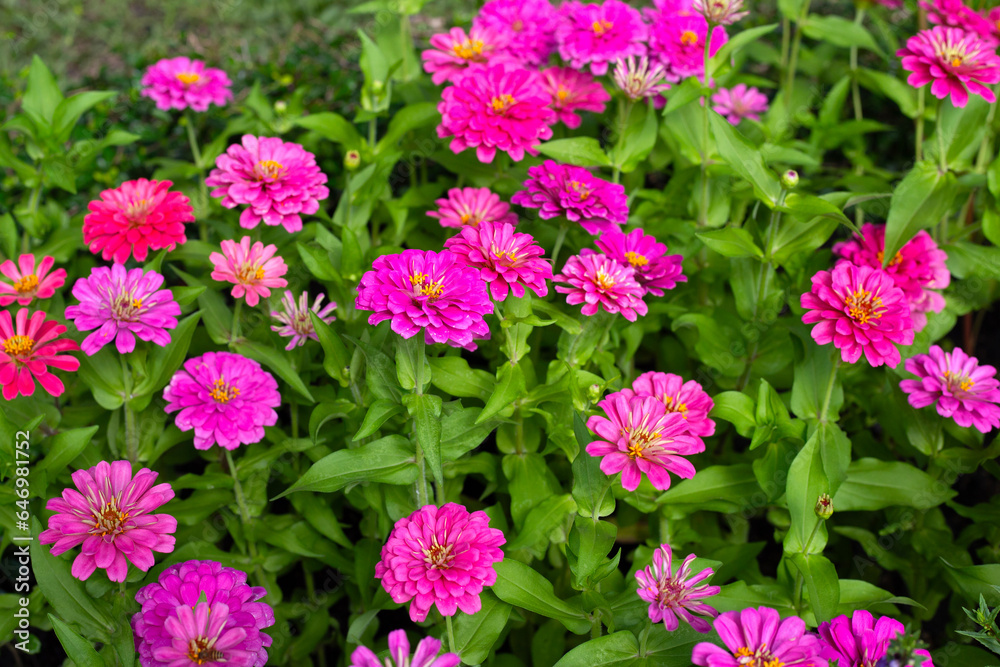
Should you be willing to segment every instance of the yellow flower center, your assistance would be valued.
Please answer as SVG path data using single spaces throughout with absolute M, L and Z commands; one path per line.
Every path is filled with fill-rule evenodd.
M 453 45 L 452 49 L 455 55 L 465 60 L 481 59 L 484 47 L 482 40 L 474 40 L 468 39 L 463 42 L 457 42 Z
M 112 310 L 114 317 L 120 321 L 126 321 L 133 322 L 138 321 L 139 313 L 143 303 L 141 298 L 132 298 L 130 294 L 124 294 L 115 298 L 111 305 Z
M 523 21 L 521 19 L 517 19 L 512 23 L 511 27 L 515 32 L 519 32 L 523 29 L 524 25 Z M 1000 25 L 1000 22 L 997 23 Z
M 215 642 L 203 637 L 200 637 L 190 640 L 189 645 L 188 657 L 195 665 L 201 665 L 210 662 L 216 662 L 223 661 L 225 657 L 224 653 L 213 648 Z
M 4 352 L 10 356 L 25 356 L 31 352 L 35 341 L 28 336 L 20 335 L 15 335 L 5 340 L 3 346 Z
M 690 30 L 686 30 L 682 32 L 680 40 L 682 44 L 686 46 L 697 45 L 698 41 L 698 37 L 696 33 Z
M 686 404 L 678 401 L 673 397 L 669 396 L 663 396 L 663 402 L 667 412 L 675 412 L 680 413 L 686 417 L 686 413 L 688 410 Z
M 454 545 L 450 544 L 442 546 L 437 541 L 437 537 L 434 535 L 432 545 L 428 548 L 424 548 L 422 552 L 424 556 L 424 562 L 429 565 L 432 569 L 442 569 L 448 566 L 453 558 L 452 550 Z
M 225 404 L 240 394 L 239 387 L 234 387 L 226 382 L 222 376 L 214 381 L 213 386 L 210 392 L 210 396 L 217 402 Z
M 742 667 L 784 667 L 784 663 L 764 649 L 766 645 L 762 645 L 758 651 L 754 652 L 747 647 L 743 647 L 737 650 L 734 654 L 738 664 Z
M 894 266 L 900 264 L 903 260 L 901 252 L 898 251 L 889 263 L 889 266 Z M 880 250 L 877 254 L 877 260 L 881 265 L 884 261 L 884 250 Z
M 417 295 L 427 296 L 432 298 L 436 298 L 441 296 L 443 292 L 443 287 L 441 283 L 427 280 L 428 276 L 422 273 L 418 273 L 410 276 L 410 280 L 411 284 L 414 288 Z
M 969 391 L 976 383 L 967 376 L 960 376 L 950 371 L 944 371 L 943 377 L 951 388 L 957 385 L 961 391 Z
M 285 168 L 282 164 L 273 160 L 264 160 L 258 162 L 255 166 L 255 173 L 261 181 L 267 180 L 272 181 L 276 179 Z
M 517 260 L 515 251 L 508 251 L 498 250 L 496 246 L 492 246 L 491 250 L 494 255 L 497 259 L 502 261 L 506 258 L 510 258 L 508 260 L 511 264 Z
M 956 57 L 951 60 L 951 63 L 952 67 L 959 67 L 963 64 L 963 60 L 959 57 Z
M 557 101 L 565 101 L 569 96 L 569 91 L 564 88 L 559 87 L 556 94 Z
M 89 534 L 96 535 L 105 536 L 109 534 L 116 535 L 123 532 L 123 526 L 130 515 L 128 512 L 123 513 L 118 506 L 119 501 L 117 497 L 112 497 L 104 506 L 100 512 L 91 515 L 92 521 L 92 527 Z
M 614 25 L 611 21 L 603 20 L 594 21 L 592 25 L 592 30 L 596 35 L 601 36 L 612 29 Z
M 630 459 L 644 458 L 644 450 L 648 447 L 650 443 L 658 439 L 660 435 L 658 431 L 650 432 L 643 428 L 625 427 L 622 430 L 622 435 L 627 435 L 628 439 L 627 452 Z
M 38 286 L 39 280 L 36 274 L 29 274 L 14 282 L 13 287 L 19 293 L 25 293 L 33 291 Z
M 881 298 L 864 289 L 859 289 L 851 294 L 845 299 L 845 303 L 848 308 L 848 313 L 853 319 L 862 324 L 867 324 L 870 319 L 880 319 L 883 313 L 878 310 L 883 307 Z
M 494 113 L 502 114 L 512 107 L 516 102 L 515 98 L 512 95 L 504 94 L 497 97 L 492 98 L 491 103 Z
M 604 270 L 598 270 L 594 282 L 601 290 L 610 290 L 616 283 Z
M 263 267 L 257 266 L 250 264 L 246 264 L 238 271 L 236 276 L 239 283 L 246 285 L 251 284 L 264 279 L 266 273 Z
M 176 78 L 181 82 L 186 85 L 191 85 L 198 82 L 201 77 L 199 74 L 190 72 L 183 72 L 176 75 Z
M 590 197 L 591 191 L 588 187 L 579 181 L 573 180 L 568 183 L 571 190 L 576 193 L 579 201 L 583 201 Z
M 153 202 L 145 199 L 130 201 L 125 210 L 125 214 L 130 222 L 130 228 L 134 228 L 143 224 L 150 208 Z
M 463 225 L 469 225 L 475 227 L 481 222 L 481 218 L 477 215 L 470 213 L 464 213 L 460 215 L 460 220 Z
M 642 267 L 648 265 L 648 259 L 644 255 L 631 251 L 625 253 L 626 258 L 631 266 L 636 267 Z

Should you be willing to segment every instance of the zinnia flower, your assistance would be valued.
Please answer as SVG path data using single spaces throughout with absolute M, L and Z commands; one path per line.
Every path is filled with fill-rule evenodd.
M 189 107 L 197 112 L 206 111 L 211 103 L 221 107 L 232 99 L 231 83 L 225 72 L 219 69 L 206 67 L 204 62 L 183 57 L 169 59 L 162 59 L 148 68 L 141 79 L 141 95 L 151 98 L 159 109 L 165 110 L 174 109 L 182 110 Z
M 969 92 L 979 95 L 992 104 L 997 99 L 989 85 L 1000 82 L 1000 59 L 994 51 L 994 45 L 986 42 L 980 36 L 956 28 L 937 26 L 918 33 L 909 39 L 905 47 L 898 50 L 896 55 L 902 57 L 902 67 L 911 72 L 907 80 L 911 86 L 918 87 L 931 83 L 931 94 L 940 99 L 950 96 L 954 106 L 961 108 L 967 104 Z
M 743 0 L 693 0 L 692 9 L 706 19 L 710 25 L 729 25 L 748 15 L 749 11 L 743 11 Z
M 0 311 L 0 383 L 4 399 L 12 400 L 19 394 L 30 397 L 34 392 L 36 380 L 51 396 L 60 396 L 65 388 L 63 382 L 50 371 L 49 367 L 72 372 L 79 368 L 80 362 L 73 357 L 62 353 L 79 349 L 79 345 L 71 339 L 57 339 L 67 328 L 55 322 L 45 320 L 46 313 L 37 310 L 29 318 L 27 308 L 21 308 L 13 321 L 9 311 Z
M 105 190 L 100 195 L 100 200 L 91 201 L 88 205 L 89 213 L 84 217 L 83 230 L 84 241 L 93 254 L 101 253 L 103 260 L 124 264 L 132 254 L 137 261 L 145 261 L 149 250 L 167 249 L 171 251 L 178 245 L 186 242 L 184 223 L 194 221 L 193 208 L 184 194 L 168 191 L 173 182 L 139 179 L 125 182 L 118 188 Z
M 951 352 L 944 352 L 940 346 L 932 345 L 928 354 L 921 354 L 906 360 L 904 369 L 918 376 L 917 380 L 908 379 L 901 381 L 900 387 L 907 394 L 910 405 L 917 409 L 935 404 L 938 414 L 947 418 L 952 418 L 962 427 L 973 426 L 985 434 L 1000 425 L 1000 384 L 995 377 L 996 369 L 990 365 L 980 365 L 977 358 L 969 356 L 958 347 Z
M 934 667 L 931 654 L 928 650 L 924 649 L 917 649 L 912 652 L 912 657 L 921 659 L 920 667 Z
M 645 315 L 649 310 L 642 298 L 646 291 L 635 281 L 635 271 L 602 254 L 572 255 L 568 260 L 561 273 L 554 276 L 553 281 L 567 283 L 567 288 L 556 284 L 555 291 L 567 294 L 568 305 L 584 304 L 581 312 L 588 316 L 596 314 L 599 307 L 611 314 L 621 313 L 628 321 L 635 322 L 639 315 Z
M 705 41 L 709 33 L 708 23 L 702 16 L 686 12 L 672 13 L 660 11 L 650 11 L 647 16 L 653 21 L 649 31 L 649 55 L 651 59 L 666 68 L 666 80 L 673 82 L 692 76 L 704 78 L 704 61 Z M 729 39 L 723 27 L 717 26 L 712 30 L 708 55 L 713 56 Z
M 176 608 L 174 615 L 165 618 L 164 625 L 170 643 L 152 648 L 153 659 L 159 664 L 171 667 L 229 667 L 233 665 L 252 665 L 257 656 L 241 648 L 247 637 L 246 629 L 232 622 L 228 605 L 222 602 L 212 605 L 202 602 L 193 608 L 183 605 Z
M 276 409 L 281 401 L 276 380 L 255 361 L 234 353 L 226 352 L 207 352 L 201 356 L 187 360 L 182 368 L 176 372 L 165 389 L 163 396 L 167 403 L 165 413 L 179 412 L 174 423 L 182 431 L 194 430 L 194 447 L 204 451 L 215 444 L 232 451 L 242 444 L 252 444 L 264 439 L 264 426 L 273 426 L 277 421 Z
M 48 528 L 39 535 L 40 544 L 52 544 L 51 555 L 57 556 L 81 544 L 81 551 L 72 564 L 71 575 L 81 580 L 87 580 L 97 568 L 105 569 L 111 581 L 122 582 L 126 579 L 129 563 L 145 573 L 154 565 L 153 552 L 168 553 L 174 551 L 177 520 L 169 514 L 151 514 L 175 496 L 168 482 L 153 486 L 158 474 L 144 467 L 133 476 L 131 462 L 124 460 L 109 463 L 104 460 L 88 470 L 78 470 L 70 475 L 76 488 L 63 489 L 62 497 L 49 499 L 45 508 L 56 513 L 48 519 Z
M 443 616 L 454 616 L 459 608 L 470 616 L 481 609 L 480 594 L 483 588 L 495 584 L 497 575 L 492 565 L 504 558 L 500 548 L 506 541 L 502 532 L 489 526 L 489 518 L 484 511 L 469 512 L 463 505 L 448 503 L 440 507 L 426 505 L 409 516 L 398 519 L 381 553 L 381 561 L 375 564 L 375 574 L 395 603 L 411 602 L 408 615 L 415 622 L 423 622 L 434 605 Z
M 748 87 L 741 83 L 730 89 L 720 89 L 712 96 L 713 110 L 726 118 L 732 125 L 738 125 L 741 120 L 746 119 L 760 121 L 760 115 L 768 110 L 768 99 L 755 87 Z
M 547 62 L 555 47 L 555 30 L 559 17 L 558 13 L 548 0 L 489 0 L 481 9 L 473 21 L 473 27 L 490 28 L 507 38 L 504 53 L 530 67 L 537 67 Z
M 399 630 L 389 632 L 389 656 L 384 662 L 379 660 L 375 653 L 365 646 L 358 646 L 351 656 L 350 667 L 457 667 L 461 662 L 459 654 L 449 653 L 438 656 L 441 648 L 441 641 L 432 637 L 426 637 L 418 643 L 416 651 L 411 660 L 409 643 L 405 630 Z
M 55 261 L 52 256 L 45 256 L 36 269 L 36 257 L 32 254 L 21 254 L 16 265 L 13 260 L 7 260 L 0 265 L 0 272 L 14 283 L 0 282 L 0 306 L 7 306 L 15 302 L 23 306 L 29 305 L 35 299 L 47 299 L 53 296 L 56 290 L 64 285 L 66 274 L 65 269 L 60 268 L 50 273 L 49 272 Z
M 587 66 L 594 75 L 605 75 L 610 63 L 622 58 L 644 55 L 648 29 L 639 11 L 618 0 L 606 0 L 600 4 L 583 4 L 574 0 L 564 3 L 560 8 L 562 19 L 556 28 L 556 39 L 560 56 L 574 68 L 580 70 Z
M 667 246 L 659 242 L 652 235 L 646 235 L 640 227 L 626 234 L 616 230 L 603 233 L 595 243 L 604 254 L 622 265 L 633 268 L 635 281 L 647 292 L 659 296 L 663 296 L 664 290 L 673 289 L 678 282 L 687 282 L 687 277 L 682 274 L 682 255 L 667 255 Z M 584 250 L 585 255 L 594 251 Z
M 307 339 L 319 340 L 309 312 L 315 313 L 324 322 L 328 324 L 335 319 L 333 312 L 337 305 L 336 302 L 331 302 L 325 306 L 321 305 L 326 295 L 318 294 L 310 308 L 309 303 L 309 295 L 307 291 L 303 292 L 296 303 L 290 291 L 286 291 L 282 298 L 283 311 L 272 311 L 270 315 L 281 323 L 277 326 L 272 324 L 271 330 L 283 337 L 292 337 L 285 349 L 289 350 L 305 344 Z
M 524 296 L 526 286 L 541 298 L 549 292 L 545 281 L 552 278 L 551 264 L 541 258 L 545 251 L 534 243 L 531 235 L 515 232 L 512 225 L 504 223 L 498 224 L 483 222 L 477 228 L 463 227 L 457 235 L 447 240 L 444 245 L 463 263 L 467 266 L 479 269 L 481 278 L 487 282 L 493 299 L 500 302 L 506 299 L 510 290 L 519 298 Z
M 682 377 L 674 374 L 658 372 L 646 372 L 637 377 L 630 388 L 622 389 L 620 393 L 630 400 L 634 396 L 655 398 L 664 404 L 667 413 L 679 413 L 683 418 L 688 432 L 699 437 L 712 436 L 715 431 L 715 422 L 709 418 L 709 414 L 715 403 L 698 382 L 692 380 L 685 382 Z
M 549 108 L 550 96 L 539 82 L 537 74 L 525 69 L 496 64 L 484 66 L 473 76 L 463 77 L 442 91 L 442 102 L 437 106 L 443 120 L 436 130 L 440 138 L 453 137 L 449 148 L 456 154 L 468 148 L 475 148 L 478 159 L 484 163 L 491 163 L 497 150 L 507 152 L 514 161 L 522 161 L 525 152 L 537 156 L 537 146 L 552 136 L 551 124 L 555 121 L 555 113 Z
M 478 27 L 474 25 L 467 34 L 461 27 L 454 27 L 447 33 L 433 35 L 430 39 L 430 45 L 434 48 L 423 51 L 421 55 L 424 69 L 427 73 L 432 74 L 432 83 L 439 85 L 447 81 L 454 82 L 458 77 L 462 76 L 471 65 L 488 63 L 495 59 L 498 52 L 505 44 L 504 36 L 487 27 Z
M 114 340 L 119 353 L 124 354 L 134 351 L 137 337 L 163 347 L 170 343 L 171 337 L 167 330 L 176 328 L 181 310 L 169 289 L 161 289 L 165 277 L 154 271 L 144 271 L 141 267 L 128 270 L 119 263 L 109 267 L 95 267 L 88 278 L 77 279 L 71 294 L 81 302 L 65 309 L 65 317 L 73 321 L 79 331 L 98 329 L 83 341 L 82 349 L 89 357 L 95 354 L 106 344 Z
M 967 6 L 960 0 L 935 0 L 928 2 L 922 0 L 918 3 L 920 7 L 926 10 L 928 21 L 936 25 L 958 28 L 966 32 L 974 33 L 982 38 L 992 47 L 997 46 L 996 25 L 986 17 Z
M 510 206 L 488 188 L 449 188 L 448 197 L 436 200 L 439 210 L 426 212 L 428 216 L 437 218 L 442 227 L 461 227 L 467 225 L 474 227 L 483 222 L 508 223 L 515 226 L 518 221 L 517 215 L 510 211 Z
M 652 63 L 645 55 L 637 60 L 633 57 L 618 60 L 613 74 L 614 83 L 632 101 L 660 95 L 670 88 L 670 84 L 665 82 L 666 70 L 664 66 L 657 63 Z
M 694 466 L 684 457 L 704 451 L 705 445 L 701 439 L 690 434 L 686 422 L 680 414 L 666 411 L 661 400 L 649 396 L 628 398 L 619 392 L 607 396 L 597 404 L 608 417 L 592 416 L 587 420 L 587 427 L 601 438 L 588 444 L 585 449 L 589 455 L 602 458 L 600 468 L 607 476 L 621 472 L 622 486 L 629 491 L 636 491 L 644 473 L 654 488 L 664 491 L 670 487 L 670 471 L 682 478 L 693 478 L 696 473 Z
M 286 287 L 287 281 L 281 277 L 287 272 L 288 268 L 283 259 L 275 256 L 277 249 L 274 244 L 266 246 L 258 241 L 251 246 L 250 236 L 244 236 L 238 244 L 233 240 L 226 240 L 221 243 L 222 254 L 215 252 L 210 254 L 209 259 L 213 264 L 212 278 L 219 281 L 233 283 L 232 296 L 237 299 L 245 296 L 247 304 L 252 307 L 257 305 L 260 297 L 270 297 L 270 288 Z
M 819 625 L 818 632 L 824 645 L 822 656 L 828 660 L 837 660 L 838 667 L 872 667 L 887 654 L 890 642 L 895 636 L 904 632 L 904 625 L 897 620 L 887 617 L 880 617 L 876 623 L 872 614 L 864 610 L 856 610 L 851 618 L 842 615 Z
M 231 144 L 225 153 L 216 158 L 216 166 L 205 180 L 206 185 L 217 188 L 211 192 L 213 197 L 222 197 L 221 205 L 228 208 L 247 204 L 240 217 L 240 226 L 247 229 L 255 228 L 262 220 L 268 226 L 282 225 L 288 233 L 302 230 L 301 214 L 315 214 L 319 209 L 319 202 L 328 198 L 327 177 L 320 170 L 313 155 L 300 145 L 272 137 L 258 137 L 248 134 L 242 137 L 242 144 Z
M 693 614 L 700 614 L 714 619 L 720 612 L 700 600 L 720 593 L 721 587 L 700 583 L 714 574 L 714 570 L 708 567 L 695 574 L 690 571 L 691 564 L 696 558 L 695 554 L 689 554 L 675 572 L 672 567 L 672 551 L 670 545 L 664 544 L 654 551 L 652 565 L 636 572 L 635 576 L 639 584 L 637 592 L 640 598 L 650 604 L 648 611 L 650 620 L 654 623 L 663 622 L 665 629 L 671 631 L 679 628 L 679 618 L 685 620 L 696 632 L 707 633 L 712 628 L 709 622 Z
M 692 662 L 702 667 L 769 667 L 774 664 L 786 667 L 827 667 L 827 660 L 819 656 L 823 646 L 817 636 L 806 631 L 805 621 L 795 615 L 781 619 L 777 611 L 766 606 L 726 612 L 715 619 L 713 625 L 728 650 L 707 642 L 698 643 L 693 649 Z
M 867 266 L 857 266 L 849 262 L 841 262 L 831 271 L 820 271 L 812 277 L 812 291 L 801 296 L 801 306 L 808 310 L 801 320 L 806 324 L 817 323 L 811 332 L 814 340 L 821 345 L 833 342 L 845 362 L 855 363 L 863 353 L 873 367 L 886 363 L 894 367 L 900 363 L 900 354 L 895 344 L 909 345 L 913 342 L 914 334 L 909 310 L 904 293 L 894 283 L 891 276 L 881 270 Z
M 490 332 L 483 316 L 494 311 L 486 286 L 477 269 L 461 265 L 455 254 L 447 250 L 440 253 L 410 249 L 400 254 L 379 256 L 374 261 L 372 270 L 365 273 L 360 282 L 355 305 L 357 309 L 372 312 L 368 319 L 368 324 L 375 325 L 385 320 L 391 320 L 391 329 L 404 338 L 410 338 L 423 330 L 427 342 L 445 343 L 471 350 L 476 348 L 473 338 L 489 338 Z
M 611 98 L 600 82 L 596 81 L 592 75 L 571 68 L 559 67 L 550 67 L 540 72 L 542 84 L 551 96 L 551 108 L 555 111 L 557 120 L 563 122 L 568 128 L 578 128 L 583 120 L 574 112 L 580 110 L 603 113 L 605 109 L 605 103 Z
M 528 168 L 529 179 L 523 183 L 526 189 L 513 194 L 511 202 L 529 208 L 538 208 L 540 217 L 549 219 L 561 216 L 578 223 L 589 233 L 595 235 L 616 229 L 627 220 L 629 211 L 624 186 L 599 179 L 582 167 L 560 164 L 547 159 L 543 164 Z

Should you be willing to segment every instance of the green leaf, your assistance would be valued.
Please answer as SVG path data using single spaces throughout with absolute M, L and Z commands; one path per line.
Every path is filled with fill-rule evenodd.
M 745 437 L 749 437 L 756 424 L 754 399 L 744 393 L 736 391 L 726 391 L 713 397 L 714 405 L 709 416 L 719 418 L 732 423 L 738 432 Z
M 331 112 L 322 112 L 298 118 L 294 121 L 296 125 L 314 131 L 332 142 L 344 145 L 348 149 L 356 149 L 361 147 L 361 137 L 354 124 L 338 114 Z
M 287 356 L 277 349 L 252 341 L 240 340 L 231 345 L 238 352 L 267 366 L 272 370 L 288 384 L 311 403 L 315 401 L 308 388 L 291 364 Z
M 437 109 L 437 102 L 421 102 L 408 105 L 395 113 L 390 122 L 386 132 L 379 141 L 375 149 L 375 153 L 381 153 L 388 149 L 394 148 L 399 141 L 407 133 L 426 126 L 439 123 L 440 115 Z
M 630 631 L 625 630 L 592 639 L 572 649 L 556 663 L 554 667 L 630 667 L 638 664 L 639 646 L 635 635 Z
M 547 541 L 550 533 L 562 524 L 570 514 L 576 513 L 577 505 L 571 495 L 565 494 L 546 498 L 530 510 L 524 521 L 522 528 L 515 538 L 507 543 L 504 548 L 511 551 L 524 548 L 530 548 L 543 541 Z
M 500 413 L 504 409 L 509 408 L 514 401 L 525 394 L 525 380 L 522 367 L 518 364 L 512 365 L 508 363 L 503 363 L 498 372 L 497 382 L 494 389 L 475 424 L 480 424 Z
M 957 191 L 955 176 L 949 172 L 942 174 L 934 164 L 925 161 L 917 164 L 904 178 L 893 192 L 886 224 L 885 237 L 884 267 L 888 265 L 898 251 L 919 231 L 936 225 L 946 213 L 950 212 L 952 202 Z
M 115 97 L 118 93 L 113 91 L 87 91 L 72 96 L 61 101 L 53 112 L 52 127 L 56 142 L 62 143 L 68 140 L 73 127 L 84 113 L 104 100 Z
M 957 493 L 948 486 L 910 464 L 897 461 L 883 461 L 872 458 L 863 458 L 851 463 L 848 469 L 847 478 L 833 497 L 835 511 L 879 510 L 895 506 L 911 507 L 924 510 L 935 507 L 954 497 Z
M 739 31 L 731 37 L 711 58 L 709 65 L 709 78 L 713 77 L 719 68 L 730 62 L 733 54 L 740 49 L 759 40 L 765 35 L 775 30 L 779 25 L 775 23 Z
M 585 447 L 596 439 L 587 428 L 579 414 L 574 412 L 573 422 L 575 435 L 579 446 L 579 452 L 572 463 L 573 481 L 572 493 L 581 515 L 589 517 L 593 516 L 595 506 L 600 503 L 597 513 L 598 517 L 608 516 L 614 511 L 616 503 L 613 494 L 608 491 L 614 480 L 600 469 L 600 459 L 584 452 Z
M 339 278 L 334 267 L 331 264 L 329 256 L 327 252 L 321 248 L 312 245 L 308 245 L 301 243 L 296 243 L 296 245 L 299 255 L 306 267 L 314 277 L 321 281 L 337 281 Z
M 485 402 L 489 399 L 496 384 L 496 379 L 489 372 L 479 369 L 472 369 L 464 358 L 457 356 L 448 356 L 428 359 L 432 369 L 431 383 L 440 390 L 456 397 L 465 398 L 477 398 Z
M 61 431 L 52 437 L 50 447 L 44 458 L 34 468 L 39 471 L 52 470 L 56 473 L 62 472 L 87 446 L 100 427 L 96 426 L 86 427 Z
M 63 96 L 51 72 L 38 55 L 34 55 L 29 69 L 27 86 L 22 99 L 22 109 L 37 126 L 47 128 L 51 127 L 54 114 L 56 109 L 63 100 Z
M 971 95 L 966 106 L 959 108 L 951 104 L 941 105 L 939 112 L 941 116 L 940 124 L 947 162 L 956 171 L 961 163 L 969 164 L 968 160 L 974 155 L 980 145 L 987 126 L 987 117 L 991 105 L 978 95 Z M 928 142 L 928 159 L 937 159 L 939 154 L 937 137 L 933 136 Z
M 786 486 L 786 498 L 791 521 L 790 527 L 784 542 L 784 548 L 787 553 L 796 553 L 815 554 L 822 553 L 826 543 L 826 530 L 821 526 L 819 530 L 814 530 L 821 519 L 815 514 L 815 507 L 820 495 L 830 491 L 830 484 L 824 472 L 822 453 L 820 447 L 820 437 L 817 432 L 812 435 L 800 451 L 790 466 Z M 839 509 L 835 500 L 835 508 Z
M 823 217 L 836 221 L 857 232 L 855 224 L 843 212 L 839 206 L 820 197 L 795 193 L 789 193 L 786 197 L 783 206 L 778 208 L 801 218 L 811 220 L 817 217 Z
M 353 436 L 353 441 L 357 441 L 373 434 L 390 418 L 405 411 L 405 408 L 400 404 L 388 399 L 377 399 L 370 406 L 357 433 Z
M 836 380 L 833 362 L 829 350 L 815 345 L 806 345 L 806 354 L 804 359 L 795 365 L 791 397 L 791 409 L 794 414 L 803 419 L 821 419 L 836 420 L 844 398 L 842 383 Z M 825 403 L 831 380 L 834 382 L 829 404 Z M 826 415 L 820 415 L 825 405 Z
M 89 641 L 83 638 L 64 622 L 52 614 L 48 614 L 48 618 L 59 641 L 68 656 L 71 656 L 74 664 L 80 667 L 105 667 L 105 661 L 97 652 Z
M 963 597 L 969 600 L 975 600 L 981 595 L 985 597 L 990 605 L 1000 604 L 1000 592 L 996 588 L 997 582 L 1000 582 L 1000 564 L 973 565 L 957 567 L 942 558 L 942 562 L 946 565 L 945 574 L 954 589 L 961 593 Z
M 193 336 L 201 317 L 200 311 L 191 314 L 180 321 L 175 329 L 170 332 L 171 342 L 166 346 L 156 346 L 151 350 L 147 363 L 147 376 L 133 390 L 133 396 L 141 396 L 153 393 L 164 388 L 185 360 Z
M 414 422 L 414 434 L 429 469 L 435 481 L 439 486 L 443 484 L 443 478 L 441 444 L 441 437 L 442 427 L 440 418 L 442 413 L 442 397 L 430 394 L 407 394 L 402 397 L 402 401 Z
M 567 629 L 576 634 L 584 634 L 590 630 L 590 625 L 580 607 L 564 601 L 555 596 L 551 582 L 529 566 L 508 557 L 494 565 L 498 576 L 492 591 L 497 597 L 513 605 L 561 622 Z
M 360 66 L 365 77 L 366 81 L 369 85 L 375 82 L 380 82 L 386 85 L 389 72 L 389 65 L 383 53 L 376 43 L 362 30 L 357 31 L 362 43 L 362 53 L 360 59 Z
M 870 33 L 860 24 L 839 16 L 811 14 L 800 24 L 800 28 L 807 37 L 845 48 L 856 47 L 864 48 L 884 57 L 884 53 Z
M 454 649 L 460 656 L 464 664 L 477 665 L 485 662 L 506 626 L 512 607 L 508 604 L 499 600 L 487 590 L 481 594 L 481 610 L 473 614 L 458 614 L 454 625 L 455 645 Z
M 297 491 L 313 491 L 331 493 L 352 483 L 371 482 L 402 485 L 414 483 L 418 474 L 412 446 L 404 436 L 390 435 L 358 448 L 340 450 L 328 455 L 317 461 L 287 490 L 275 497 L 276 499 Z
M 351 357 L 339 335 L 334 331 L 330 325 L 324 322 L 314 313 L 310 311 L 310 317 L 312 321 L 320 343 L 324 353 L 323 360 L 324 369 L 330 377 L 338 380 L 343 387 L 349 383 L 349 366 Z
M 620 167 L 622 173 L 630 173 L 635 170 L 641 161 L 646 159 L 653 150 L 657 137 L 657 114 L 653 108 L 653 104 L 651 100 L 647 106 L 639 105 L 633 106 L 629 119 L 626 125 L 620 151 L 614 149 L 611 156 L 612 163 Z
M 665 116 L 698 99 L 704 95 L 705 91 L 701 83 L 697 77 L 688 77 L 678 86 L 671 89 L 671 93 L 663 110 L 664 117 Z
M 396 375 L 395 364 L 384 352 L 368 343 L 345 335 L 344 338 L 358 346 L 366 358 L 366 380 L 369 388 L 376 397 L 399 400 L 401 394 Z
M 796 553 L 791 555 L 791 561 L 802 575 L 808 600 L 818 624 L 831 620 L 837 613 L 837 609 L 840 599 L 840 591 L 836 569 L 830 560 L 819 554 L 810 554 Z
M 583 588 L 592 588 L 587 585 L 589 579 L 605 561 L 617 538 L 617 526 L 607 521 L 595 521 L 590 517 L 577 515 L 569 535 L 567 556 L 576 586 Z
M 770 208 L 775 208 L 781 189 L 777 178 L 765 165 L 758 147 L 752 145 L 735 127 L 719 114 L 712 112 L 709 116 L 710 126 L 720 155 L 735 173 L 752 184 L 756 196 Z
M 903 114 L 910 118 L 916 118 L 918 115 L 917 94 L 915 89 L 898 78 L 880 71 L 860 67 L 857 73 L 858 81 L 861 85 L 875 92 L 880 93 L 895 102 Z
M 750 464 L 737 464 L 725 466 L 710 466 L 698 471 L 694 478 L 679 481 L 657 498 L 657 504 L 665 504 L 671 507 L 689 506 L 691 510 L 702 509 L 724 512 L 736 512 L 750 505 L 749 498 L 761 491 Z
M 540 153 L 560 162 L 572 165 L 588 167 L 593 166 L 611 166 L 611 161 L 602 149 L 599 141 L 591 137 L 575 137 L 571 138 L 554 140 L 541 144 L 537 148 Z
M 761 259 L 764 255 L 763 251 L 756 245 L 750 232 L 743 228 L 727 227 L 721 229 L 699 232 L 695 234 L 704 242 L 707 247 L 721 255 L 728 257 L 754 257 Z

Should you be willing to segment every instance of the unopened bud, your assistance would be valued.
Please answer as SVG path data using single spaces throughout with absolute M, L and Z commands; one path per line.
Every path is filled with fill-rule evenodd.
M 597 384 L 593 384 L 588 387 L 588 399 L 592 402 L 598 401 L 601 397 L 601 387 Z
M 349 170 L 353 171 L 360 165 L 361 159 L 360 153 L 356 150 L 350 150 L 345 154 L 344 161 L 344 167 Z
M 385 87 L 384 82 L 380 80 L 374 80 L 371 84 L 371 91 L 377 95 L 383 91 Z
M 284 113 L 287 109 L 287 101 L 279 100 L 274 103 L 274 108 L 276 112 L 280 114 Z
M 819 496 L 815 508 L 816 515 L 821 519 L 825 521 L 832 517 L 834 510 L 832 500 L 828 494 L 824 493 Z
M 788 170 L 781 176 L 781 183 L 784 188 L 788 189 L 792 189 L 796 187 L 799 181 L 799 174 L 794 170 Z

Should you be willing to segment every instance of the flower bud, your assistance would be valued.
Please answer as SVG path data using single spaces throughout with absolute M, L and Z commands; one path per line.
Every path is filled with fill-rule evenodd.
M 597 384 L 593 384 L 588 387 L 588 398 L 592 403 L 600 400 L 602 394 L 600 386 Z
M 353 171 L 359 167 L 361 160 L 360 153 L 356 150 L 350 150 L 345 154 L 344 161 L 344 167 L 348 170 Z
M 781 183 L 784 188 L 788 189 L 792 189 L 796 187 L 799 181 L 799 174 L 794 170 L 787 170 L 781 177 Z
M 828 494 L 825 493 L 820 495 L 815 506 L 815 512 L 818 517 L 824 521 L 829 519 L 833 515 L 834 511 L 832 500 Z
M 287 108 L 287 103 L 283 100 L 279 100 L 274 103 L 274 109 L 277 113 L 282 114 L 286 112 Z

